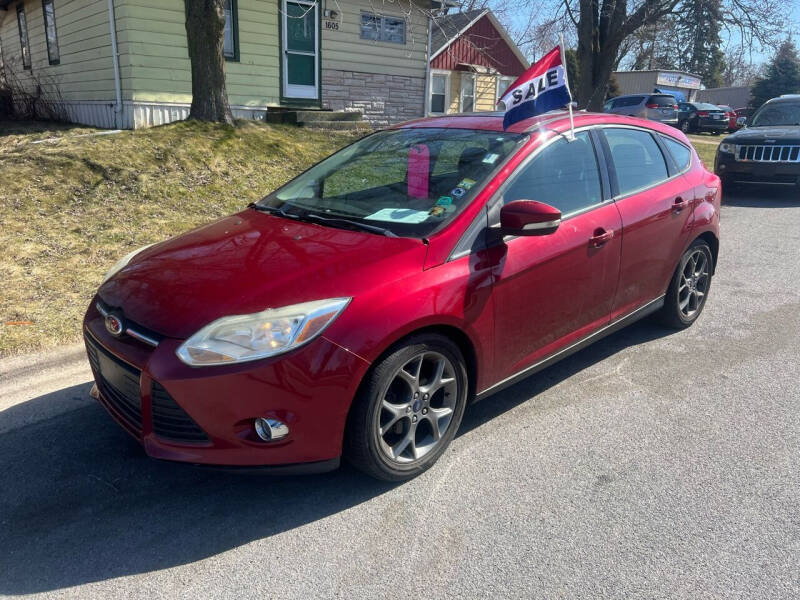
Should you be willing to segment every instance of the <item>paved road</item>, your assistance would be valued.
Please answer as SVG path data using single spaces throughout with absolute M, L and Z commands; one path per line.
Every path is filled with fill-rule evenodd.
M 734 198 L 724 207 L 722 256 L 709 304 L 699 322 L 688 331 L 673 334 L 645 321 L 470 409 L 460 434 L 437 466 L 417 480 L 398 486 L 377 483 L 349 469 L 321 476 L 279 479 L 217 472 L 150 461 L 97 406 L 83 400 L 89 386 L 78 383 L 0 411 L 0 595 L 38 594 L 62 597 L 233 598 L 470 598 L 796 598 L 800 597 L 800 246 L 800 199 L 771 192 Z

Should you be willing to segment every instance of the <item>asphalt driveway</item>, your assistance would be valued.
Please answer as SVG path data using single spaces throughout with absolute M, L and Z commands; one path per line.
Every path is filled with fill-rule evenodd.
M 134 598 L 441 598 L 445 597 L 582 598 L 800 598 L 800 200 L 797 195 L 766 190 L 725 199 L 721 259 L 705 312 L 693 328 L 677 334 L 648 322 L 639 323 L 468 410 L 461 432 L 437 466 L 416 480 L 397 486 L 375 482 L 348 468 L 321 476 L 278 479 L 152 462 L 98 406 L 86 400 L 89 384 L 75 380 L 0 411 L 0 595 L 38 594 L 62 597 Z

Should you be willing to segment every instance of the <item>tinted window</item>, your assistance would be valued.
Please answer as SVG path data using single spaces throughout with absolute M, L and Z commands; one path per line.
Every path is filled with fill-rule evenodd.
M 689 111 L 693 110 L 692 105 L 691 105 L 687 103 L 680 103 L 679 106 L 679 110 L 684 111 Z
M 648 100 L 647 104 L 657 104 L 658 106 L 671 107 L 676 104 L 675 98 L 671 96 L 665 95 L 652 95 Z
M 679 170 L 682 171 L 689 167 L 691 159 L 691 152 L 689 148 L 667 136 L 662 136 L 662 139 Z
M 617 178 L 619 195 L 624 195 L 653 185 L 668 178 L 666 163 L 656 142 L 650 134 L 641 130 L 617 128 L 608 128 L 603 130 L 609 145 Z
M 639 104 L 643 101 L 644 97 L 642 96 L 632 96 L 618 99 L 615 103 L 615 108 L 624 107 L 635 106 Z
M 558 208 L 565 215 L 601 203 L 602 197 L 600 177 L 592 143 L 587 131 L 576 134 L 576 140 L 572 142 L 560 139 L 550 144 L 537 155 L 514 179 L 503 195 L 503 203 L 524 199 L 540 201 Z
M 715 111 L 720 110 L 718 106 L 708 103 L 696 103 L 694 105 L 697 110 L 713 110 Z

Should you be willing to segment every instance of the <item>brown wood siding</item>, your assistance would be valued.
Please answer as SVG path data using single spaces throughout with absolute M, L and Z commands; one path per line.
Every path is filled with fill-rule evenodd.
M 524 72 L 525 67 L 496 29 L 487 16 L 484 16 L 430 62 L 433 69 L 456 70 L 460 64 L 478 65 L 497 70 L 500 74 L 510 76 L 519 76 Z

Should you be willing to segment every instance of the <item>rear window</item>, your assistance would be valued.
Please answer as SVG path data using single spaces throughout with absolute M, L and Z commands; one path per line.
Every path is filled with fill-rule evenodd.
M 713 111 L 722 110 L 716 105 L 715 105 L 708 103 L 697 103 L 693 106 L 695 106 L 697 110 L 715 110 Z
M 620 97 L 614 100 L 613 101 L 613 108 L 621 108 L 625 107 L 634 106 L 640 104 L 644 98 L 644 96 L 630 96 L 628 97 Z
M 689 167 L 691 160 L 691 150 L 684 145 L 667 136 L 660 136 L 663 141 L 679 170 L 679 171 L 683 171 Z
M 618 185 L 618 195 L 626 195 L 653 186 L 668 178 L 667 166 L 663 156 L 655 140 L 648 132 L 636 129 L 618 128 L 606 128 L 602 130 L 606 138 L 610 148 Z
M 671 107 L 675 105 L 676 101 L 674 97 L 666 95 L 654 95 L 650 96 L 647 102 L 649 104 L 656 104 L 659 106 L 667 107 Z

